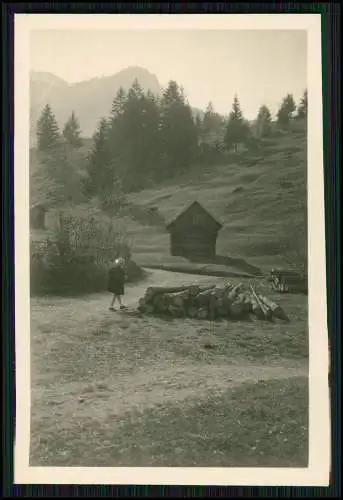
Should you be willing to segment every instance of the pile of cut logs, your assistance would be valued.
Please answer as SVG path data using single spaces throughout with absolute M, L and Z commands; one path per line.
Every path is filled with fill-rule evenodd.
M 292 270 L 282 269 L 272 269 L 270 273 L 269 280 L 271 284 L 272 289 L 280 293 L 307 293 L 308 289 L 308 278 L 307 273 L 303 273 Z
M 227 281 L 223 287 L 209 286 L 201 286 L 197 285 L 176 287 L 149 287 L 146 291 L 144 296 L 139 301 L 138 310 L 143 314 L 164 314 L 175 317 L 184 317 L 213 320 L 220 318 L 246 318 L 253 315 L 260 319 L 270 320 L 274 318 L 278 318 L 284 320 L 288 319 L 284 311 L 279 305 L 257 292 L 255 288 L 251 285 L 245 290 L 241 284 L 235 285 Z

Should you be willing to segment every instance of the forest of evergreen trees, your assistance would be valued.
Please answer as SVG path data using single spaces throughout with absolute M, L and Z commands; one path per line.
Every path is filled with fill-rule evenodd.
M 101 119 L 94 134 L 92 147 L 86 161 L 82 190 L 85 196 L 100 198 L 109 202 L 121 192 L 128 192 L 142 188 L 152 181 L 157 182 L 175 176 L 185 171 L 194 163 L 205 161 L 215 163 L 219 155 L 237 151 L 242 145 L 248 147 L 252 143 L 272 135 L 275 128 L 287 128 L 291 121 L 307 117 L 307 90 L 297 106 L 291 93 L 284 97 L 274 121 L 267 106 L 261 105 L 256 119 L 252 125 L 244 117 L 238 97 L 234 97 L 231 111 L 227 118 L 216 113 L 210 101 L 202 118 L 198 113 L 194 118 L 191 107 L 181 87 L 174 81 L 170 81 L 166 89 L 157 97 L 149 92 L 144 93 L 137 79 L 127 93 L 121 87 L 113 100 L 112 107 L 108 116 Z M 61 189 L 71 189 L 72 184 L 67 181 L 71 164 L 78 157 L 74 153 L 82 146 L 81 129 L 74 111 L 61 132 L 51 108 L 47 103 L 37 124 L 37 148 L 42 159 L 41 166 L 48 169 L 57 182 L 53 186 L 59 185 Z
M 171 81 L 159 97 L 144 92 L 136 80 L 127 93 L 120 89 L 114 99 L 108 116 L 101 119 L 92 139 L 91 149 L 85 143 L 77 116 L 73 111 L 61 131 L 52 110 L 47 103 L 37 123 L 37 146 L 35 154 L 39 164 L 32 173 L 31 194 L 36 190 L 49 208 L 80 204 L 94 200 L 97 209 L 110 209 L 112 214 L 125 206 L 126 193 L 178 175 L 189 170 L 191 166 L 205 164 L 210 167 L 222 159 L 224 164 L 229 164 L 229 155 L 236 155 L 244 147 L 249 153 L 271 137 L 286 132 L 295 124 L 302 130 L 307 118 L 307 91 L 297 106 L 292 95 L 285 96 L 274 120 L 268 106 L 262 105 L 254 122 L 250 124 L 244 117 L 238 97 L 234 96 L 231 112 L 226 118 L 217 113 L 210 102 L 202 116 L 193 112 L 182 88 L 175 81 Z M 94 219 L 88 214 L 80 218 L 77 214 L 61 215 L 53 236 L 31 246 L 31 293 L 61 293 L 93 291 L 103 289 L 106 275 L 106 265 L 100 260 L 104 257 L 99 250 L 125 252 L 130 256 L 130 247 L 110 217 L 106 222 L 100 218 Z M 128 278 L 135 279 L 142 273 L 139 267 L 132 262 Z

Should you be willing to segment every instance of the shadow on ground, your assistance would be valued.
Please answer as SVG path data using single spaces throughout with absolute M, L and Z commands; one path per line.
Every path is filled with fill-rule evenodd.
M 237 268 L 237 270 L 246 273 L 254 275 L 261 275 L 261 270 L 260 268 L 249 263 L 244 259 L 240 258 L 236 258 L 222 255 L 217 255 L 212 258 L 199 257 L 189 258 L 188 261 L 194 263 L 211 264 Z

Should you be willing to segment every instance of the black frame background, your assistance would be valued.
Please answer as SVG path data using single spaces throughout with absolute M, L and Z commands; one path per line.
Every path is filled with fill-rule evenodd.
M 2 261 L 3 281 L 2 320 L 3 420 L 2 445 L 3 467 L 2 493 L 4 497 L 22 496 L 27 497 L 82 497 L 212 497 L 275 497 L 298 498 L 306 496 L 313 497 L 339 498 L 341 494 L 340 476 L 341 464 L 341 421 L 340 354 L 341 348 L 340 327 L 341 323 L 340 308 L 340 111 L 340 6 L 339 2 L 323 3 L 251 3 L 247 2 L 229 3 L 220 2 L 196 3 L 151 3 L 147 2 L 131 3 L 108 2 L 96 3 L 51 2 L 37 3 L 20 3 L 2 2 L 2 30 L 3 46 L 2 69 L 3 76 L 2 101 L 2 117 L 3 133 L 2 156 L 3 163 L 2 174 Z M 305 488 L 275 487 L 218 487 L 180 486 L 176 487 L 160 486 L 128 486 L 28 485 L 13 485 L 13 443 L 15 431 L 15 356 L 14 337 L 15 333 L 14 314 L 14 241 L 13 147 L 14 75 L 13 67 L 14 45 L 14 17 L 16 13 L 138 13 L 142 14 L 161 13 L 167 14 L 210 13 L 271 14 L 304 13 L 316 13 L 322 16 L 322 63 L 323 97 L 324 166 L 326 234 L 328 323 L 329 339 L 331 346 L 331 368 L 332 458 L 331 483 L 328 488 L 309 487 Z

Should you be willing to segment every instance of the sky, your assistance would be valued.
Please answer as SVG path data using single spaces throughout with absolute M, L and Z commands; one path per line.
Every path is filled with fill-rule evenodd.
M 191 105 L 203 109 L 211 100 L 216 111 L 225 114 L 230 113 L 233 97 L 237 93 L 244 114 L 247 119 L 255 119 L 260 104 L 266 104 L 275 113 L 283 97 L 288 93 L 292 93 L 297 103 L 307 85 L 307 34 L 305 30 L 169 30 L 89 31 L 55 30 L 50 29 L 31 31 L 30 46 L 30 70 L 50 72 L 72 83 L 116 73 L 130 66 L 142 66 L 156 75 L 161 85 L 165 86 L 170 79 L 176 80 L 183 87 Z

